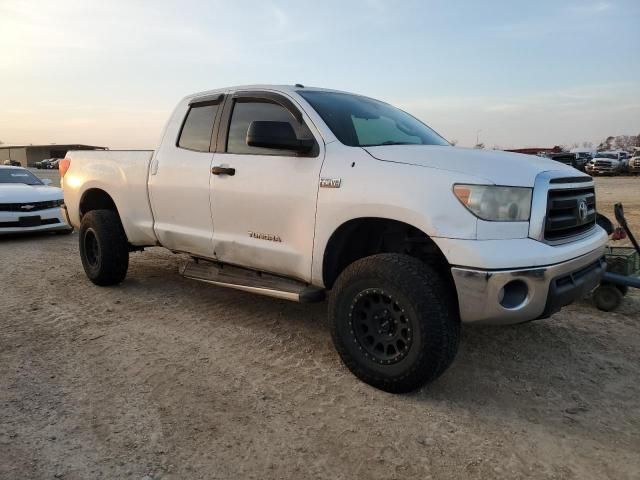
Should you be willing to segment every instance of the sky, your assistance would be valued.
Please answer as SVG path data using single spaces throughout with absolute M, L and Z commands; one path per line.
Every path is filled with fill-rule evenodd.
M 640 1 L 487 0 L 483 1 L 431 0 L 397 2 L 378 0 L 307 1 L 123 0 L 0 0 L 0 140 L 6 144 L 35 143 L 83 143 L 118 148 L 154 148 L 176 101 L 190 93 L 227 86 L 258 83 L 301 84 L 355 92 L 384 100 L 412 113 L 448 139 L 472 147 L 478 139 L 490 148 L 566 145 L 588 141 L 597 143 L 609 135 L 640 135 Z

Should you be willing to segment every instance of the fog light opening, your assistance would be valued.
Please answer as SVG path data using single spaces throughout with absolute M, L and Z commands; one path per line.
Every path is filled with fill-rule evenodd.
M 504 285 L 498 295 L 499 302 L 504 308 L 511 309 L 517 308 L 523 305 L 527 299 L 528 295 L 528 287 L 526 283 L 521 280 L 513 280 Z

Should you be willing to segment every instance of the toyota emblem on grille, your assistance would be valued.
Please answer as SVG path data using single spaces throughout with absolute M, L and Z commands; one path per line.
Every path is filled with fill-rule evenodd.
M 21 209 L 26 210 L 31 210 L 36 207 L 33 205 L 23 205 L 22 204 Z
M 579 201 L 578 208 L 578 215 L 581 222 L 583 223 L 586 221 L 588 214 L 588 207 L 586 201 L 583 199 Z

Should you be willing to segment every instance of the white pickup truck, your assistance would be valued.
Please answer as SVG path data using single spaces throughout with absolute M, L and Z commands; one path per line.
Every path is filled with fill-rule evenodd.
M 591 173 L 594 175 L 614 175 L 628 172 L 629 163 L 628 158 L 628 153 L 620 151 L 602 151 L 596 153 L 592 160 Z
M 596 223 L 594 183 L 589 176 L 552 160 L 502 152 L 455 148 L 416 118 L 388 104 L 358 95 L 297 85 L 234 87 L 194 94 L 180 101 L 164 129 L 159 149 L 152 151 L 70 151 L 60 165 L 69 222 L 79 230 L 80 253 L 86 275 L 97 285 L 119 284 L 126 276 L 130 252 L 154 245 L 191 256 L 179 271 L 191 279 L 302 302 L 322 300 L 327 291 L 330 329 L 336 348 L 347 367 L 363 381 L 389 392 L 406 392 L 438 377 L 451 364 L 457 351 L 462 322 L 512 324 L 547 317 L 597 286 L 605 267 L 603 256 L 606 234 Z

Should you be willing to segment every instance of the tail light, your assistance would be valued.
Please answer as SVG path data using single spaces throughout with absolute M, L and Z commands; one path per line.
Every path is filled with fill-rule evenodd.
M 64 158 L 59 161 L 59 166 L 58 164 L 59 169 L 60 177 L 64 177 L 70 166 L 71 160 L 68 158 Z

